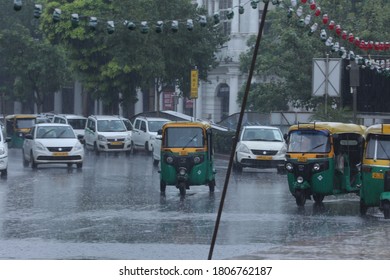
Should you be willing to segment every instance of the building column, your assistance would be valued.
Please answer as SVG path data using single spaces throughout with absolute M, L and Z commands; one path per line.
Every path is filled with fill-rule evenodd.
M 62 92 L 60 91 L 56 91 L 54 94 L 54 111 L 57 115 L 58 114 L 62 113 Z
M 78 115 L 82 115 L 83 113 L 83 106 L 82 89 L 82 85 L 79 81 L 75 81 L 74 86 L 74 113 Z
M 240 1 L 238 0 L 233 0 L 232 5 L 233 8 L 234 6 L 233 10 L 235 14 L 232 20 L 231 21 L 231 33 L 238 33 L 239 31 L 239 22 L 240 16 L 236 7 L 238 7 L 240 3 Z
M 229 115 L 231 115 L 238 112 L 239 111 L 239 107 L 237 103 L 238 91 L 239 91 L 238 86 L 238 75 L 236 74 L 232 74 L 234 75 L 230 75 L 229 82 Z
M 134 104 L 134 114 L 136 115 L 143 112 L 143 95 L 142 91 L 138 88 L 136 93 L 138 101 Z

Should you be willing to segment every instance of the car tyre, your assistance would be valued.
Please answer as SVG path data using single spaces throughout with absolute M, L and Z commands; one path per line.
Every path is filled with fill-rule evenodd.
M 26 158 L 25 155 L 24 150 L 22 150 L 23 158 L 23 165 L 24 167 L 28 167 L 29 166 L 29 162 Z
M 31 165 L 32 169 L 36 169 L 38 165 L 35 161 L 33 155 L 32 151 L 30 155 Z
M 1 175 L 1 178 L 3 178 L 7 177 L 8 172 L 7 169 L 8 168 L 4 169 L 0 171 L 1 173 L 0 177 Z
M 97 156 L 98 154 L 99 156 L 100 152 L 98 149 L 96 141 L 94 144 L 94 151 Z
M 76 163 L 76 165 L 77 169 L 81 169 L 83 165 L 83 163 Z

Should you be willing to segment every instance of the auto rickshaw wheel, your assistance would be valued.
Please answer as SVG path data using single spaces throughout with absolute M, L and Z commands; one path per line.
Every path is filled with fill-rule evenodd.
M 214 179 L 210 181 L 209 180 L 208 187 L 209 185 L 209 190 L 210 192 L 214 192 L 215 191 L 215 187 L 216 183 L 215 184 L 215 179 Z
M 180 193 L 181 196 L 185 196 L 186 194 L 186 184 L 184 183 L 180 183 L 178 186 Z
M 387 200 L 386 200 L 382 202 L 382 208 L 385 220 L 386 219 L 390 219 L 390 202 Z
M 363 200 L 361 198 L 360 203 L 360 214 L 362 215 L 366 215 L 368 208 L 365 204 Z
M 164 181 L 160 180 L 160 191 L 161 193 L 165 193 L 166 187 L 166 183 Z
M 299 206 L 304 206 L 306 201 L 306 195 L 304 191 L 302 190 L 297 190 L 295 193 L 296 204 Z
M 323 200 L 325 196 L 321 194 L 313 194 L 313 198 L 316 203 L 321 203 Z

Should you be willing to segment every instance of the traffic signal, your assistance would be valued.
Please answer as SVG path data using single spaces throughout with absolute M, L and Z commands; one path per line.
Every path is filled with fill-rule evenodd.
M 61 9 L 57 8 L 56 8 L 53 13 L 52 18 L 54 22 L 59 22 L 61 18 L 61 13 L 62 13 Z
M 40 18 L 40 17 L 42 13 L 42 5 L 40 4 L 35 4 L 34 9 L 34 18 Z

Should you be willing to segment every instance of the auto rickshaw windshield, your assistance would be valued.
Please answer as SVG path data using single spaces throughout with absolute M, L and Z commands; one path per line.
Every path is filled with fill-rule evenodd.
M 164 139 L 164 146 L 168 148 L 173 148 L 184 147 L 182 148 L 191 147 L 195 147 L 199 148 L 204 146 L 203 129 L 198 127 L 170 127 L 166 129 Z
M 313 130 L 297 130 L 292 132 L 291 130 L 288 143 L 288 152 L 295 152 L 300 153 L 304 152 L 323 153 L 329 152 L 330 150 L 329 134 L 325 131 Z
M 386 160 L 390 159 L 390 135 L 373 135 L 368 138 L 366 152 L 366 158 L 371 159 L 381 159 Z
M 24 118 L 22 119 L 16 119 L 15 126 L 15 128 L 19 129 L 30 128 L 35 125 L 36 119 L 28 119 Z

